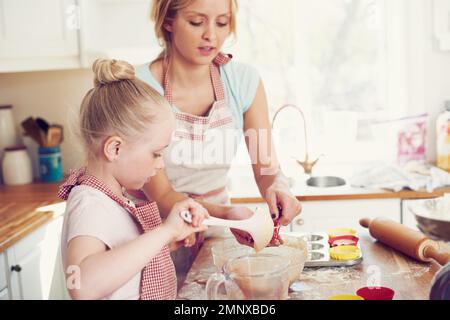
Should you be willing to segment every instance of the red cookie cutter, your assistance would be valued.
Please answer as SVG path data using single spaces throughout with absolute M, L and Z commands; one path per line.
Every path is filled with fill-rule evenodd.
M 359 240 L 359 238 L 355 236 L 351 235 L 342 235 L 344 236 L 339 236 L 331 238 L 329 238 L 328 242 L 331 247 L 346 245 L 354 245 L 356 246 Z

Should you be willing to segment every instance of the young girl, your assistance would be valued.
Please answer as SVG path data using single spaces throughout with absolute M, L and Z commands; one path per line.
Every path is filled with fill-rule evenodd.
M 192 200 L 181 201 L 173 206 L 166 220 L 162 224 L 156 202 L 134 203 L 123 194 L 125 189 L 138 190 L 165 166 L 162 159 L 163 150 L 170 144 L 174 123 L 174 118 L 167 102 L 147 84 L 135 78 L 134 68 L 126 62 L 111 60 L 97 60 L 93 65 L 95 87 L 87 93 L 81 105 L 80 118 L 80 134 L 87 152 L 87 165 L 72 174 L 60 189 L 59 196 L 67 201 L 61 245 L 69 292 L 73 299 L 174 299 L 176 295 L 176 275 L 168 247 L 170 243 L 183 240 L 191 234 L 207 229 L 201 223 L 208 213 L 202 206 Z M 195 218 L 191 226 L 185 223 L 178 214 L 184 210 L 189 210 Z

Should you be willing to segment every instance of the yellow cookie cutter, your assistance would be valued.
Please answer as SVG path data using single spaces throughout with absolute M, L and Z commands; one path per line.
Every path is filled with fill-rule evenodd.
M 360 257 L 361 253 L 360 249 L 356 246 L 339 246 L 337 247 L 333 247 L 329 249 L 329 253 L 331 258 L 335 260 L 352 260 L 357 259 Z
M 355 236 L 357 235 L 357 231 L 353 229 L 349 228 L 335 228 L 337 229 L 332 229 L 327 231 L 328 236 L 331 238 L 332 238 L 345 235 L 350 235 Z

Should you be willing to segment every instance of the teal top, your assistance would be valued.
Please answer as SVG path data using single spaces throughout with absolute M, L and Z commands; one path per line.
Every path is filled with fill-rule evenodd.
M 231 110 L 235 121 L 236 128 L 242 130 L 244 125 L 244 115 L 251 105 L 255 97 L 259 85 L 260 79 L 259 74 L 256 69 L 248 65 L 234 61 L 230 61 L 229 63 L 220 66 L 220 72 L 224 87 L 225 97 L 227 104 Z M 150 63 L 148 63 L 136 67 L 136 76 L 143 81 L 147 83 L 156 90 L 164 97 L 164 90 L 157 80 L 154 78 L 149 69 Z

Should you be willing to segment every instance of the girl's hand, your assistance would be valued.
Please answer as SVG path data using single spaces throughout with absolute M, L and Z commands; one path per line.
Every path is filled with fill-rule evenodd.
M 188 237 L 192 235 L 195 237 L 195 232 L 201 232 L 207 230 L 207 226 L 202 225 L 203 219 L 209 218 L 209 214 L 205 208 L 195 201 L 191 199 L 188 199 L 175 204 L 172 209 L 164 223 L 164 226 L 168 229 L 171 234 L 172 241 L 183 241 Z M 180 216 L 180 212 L 185 211 L 183 210 L 188 210 L 192 216 L 192 223 L 190 224 L 184 221 Z
M 268 205 L 273 220 L 279 224 L 286 226 L 290 224 L 295 217 L 301 213 L 302 207 L 299 201 L 293 196 L 288 187 L 278 183 L 274 183 L 273 185 L 269 187 L 266 191 L 266 195 L 265 199 Z
M 196 242 L 196 235 L 197 234 L 193 233 L 183 240 L 174 242 L 172 242 L 169 244 L 169 248 L 170 252 L 176 251 L 182 247 L 186 247 L 188 248 L 194 246 Z
M 188 237 L 184 239 L 181 243 L 184 247 L 191 247 L 195 245 L 196 241 L 196 235 L 195 233 L 188 236 Z
M 254 213 L 253 211 L 248 208 L 244 207 L 231 207 L 231 208 L 227 210 L 225 217 L 226 219 L 233 220 L 242 220 L 250 218 Z M 231 228 L 230 230 L 233 234 L 238 242 L 241 244 L 253 247 L 253 240 L 250 234 L 246 232 L 237 229 L 233 229 Z

